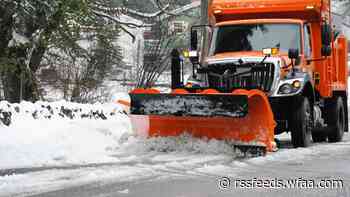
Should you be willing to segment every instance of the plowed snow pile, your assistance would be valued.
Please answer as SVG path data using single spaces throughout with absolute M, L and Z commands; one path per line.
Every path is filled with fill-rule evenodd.
M 140 154 L 150 152 L 172 152 L 181 153 L 185 152 L 197 154 L 229 154 L 233 155 L 234 151 L 231 144 L 229 143 L 213 139 L 213 140 L 194 138 L 187 134 L 182 135 L 177 137 L 168 137 L 145 139 L 139 138 L 132 136 L 120 140 L 120 146 L 118 149 L 119 152 L 128 152 L 134 154 Z
M 97 105 L 85 105 L 65 102 L 47 103 L 42 102 L 34 104 L 26 102 L 19 104 L 9 105 L 5 102 L 1 102 L 2 109 L 12 112 L 12 120 L 9 126 L 0 123 L 0 169 L 9 168 L 62 165 L 109 162 L 116 161 L 116 158 L 109 156 L 118 145 L 118 141 L 121 135 L 131 131 L 128 118 L 117 106 L 96 104 Z M 69 116 L 59 114 L 62 106 L 66 109 Z M 51 110 L 46 109 L 49 104 Z M 100 115 L 94 113 L 98 111 Z M 114 114 L 112 112 L 116 110 Z
M 66 102 L 57 102 L 51 103 L 41 102 L 33 104 L 26 102 L 19 104 L 9 104 L 5 102 L 0 102 L 1 110 L 11 112 L 12 116 L 10 125 L 6 126 L 0 123 L 0 169 L 25 168 L 51 166 L 62 166 L 107 163 L 117 163 L 124 162 L 132 158 L 140 158 L 146 155 L 160 155 L 166 152 L 212 155 L 223 154 L 233 156 L 234 152 L 230 144 L 221 142 L 217 140 L 197 139 L 185 134 L 178 137 L 147 139 L 136 137 L 132 131 L 128 116 L 124 114 L 121 107 L 111 104 L 84 105 Z M 61 107 L 71 112 L 62 113 Z M 95 116 L 97 112 L 104 116 L 99 115 Z M 47 106 L 50 106 L 49 111 Z

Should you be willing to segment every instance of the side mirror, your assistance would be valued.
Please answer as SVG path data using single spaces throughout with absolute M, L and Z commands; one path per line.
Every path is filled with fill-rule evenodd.
M 191 30 L 191 49 L 189 50 L 193 51 L 197 51 L 198 47 L 198 35 L 197 30 Z
M 291 59 L 298 59 L 299 57 L 299 50 L 297 49 L 289 49 L 288 52 L 288 57 Z
M 326 45 L 327 46 L 331 44 L 332 38 L 332 30 L 330 25 L 325 23 L 321 26 L 321 31 L 322 45 Z
M 203 43 L 199 43 L 198 39 L 202 39 L 200 38 L 206 35 L 203 33 L 201 33 L 203 29 L 208 27 L 213 28 L 209 25 L 195 25 L 191 27 L 190 37 L 191 36 L 190 40 L 190 44 L 189 57 L 193 65 L 199 64 L 200 62 L 199 63 L 200 56 L 204 55 L 205 56 L 206 54 L 206 50 L 203 45 L 205 44 Z M 204 49 L 199 49 L 200 47 Z M 199 31 L 201 32 L 198 32 Z
M 194 64 L 198 64 L 199 60 L 198 53 L 198 34 L 197 30 L 192 29 L 191 32 L 191 41 L 190 46 L 191 44 L 190 48 L 191 47 L 189 52 L 189 56 L 190 60 L 194 66 Z
M 321 51 L 321 55 L 323 56 L 327 56 L 326 57 L 331 55 L 332 50 L 330 46 L 328 45 L 322 45 Z

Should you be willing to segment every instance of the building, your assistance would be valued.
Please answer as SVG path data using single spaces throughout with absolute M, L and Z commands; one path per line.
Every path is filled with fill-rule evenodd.
M 189 23 L 185 21 L 181 20 L 173 20 L 175 21 L 170 21 L 169 24 L 169 32 L 167 33 L 172 34 L 181 34 L 185 32 L 187 32 L 189 25 Z

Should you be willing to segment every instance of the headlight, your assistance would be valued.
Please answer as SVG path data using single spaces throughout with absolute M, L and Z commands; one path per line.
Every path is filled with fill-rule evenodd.
M 291 83 L 286 83 L 280 86 L 278 93 L 279 94 L 292 94 L 298 92 L 302 86 L 302 83 L 298 80 L 296 80 Z
M 298 80 L 297 80 L 292 83 L 293 87 L 299 89 L 301 86 L 302 85 L 300 81 Z
M 293 86 L 290 84 L 283 84 L 281 87 L 280 85 L 279 92 L 277 93 L 282 94 L 289 94 L 293 93 Z

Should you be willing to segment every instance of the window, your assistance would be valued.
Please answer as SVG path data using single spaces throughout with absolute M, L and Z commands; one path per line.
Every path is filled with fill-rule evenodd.
M 306 58 L 309 57 L 311 57 L 312 52 L 310 36 L 310 27 L 308 25 L 304 25 L 304 54 Z
M 301 33 L 299 24 L 276 24 L 270 23 L 268 24 L 247 24 L 220 26 L 215 29 L 211 46 L 210 54 L 214 55 L 218 53 L 230 52 L 247 51 L 260 51 L 265 48 L 278 47 L 283 52 L 287 52 L 291 48 L 301 50 L 300 43 L 301 39 L 300 35 Z
M 171 21 L 170 32 L 170 33 L 179 34 L 183 33 L 185 32 L 187 27 L 187 23 L 184 21 L 173 21 L 172 23 Z

